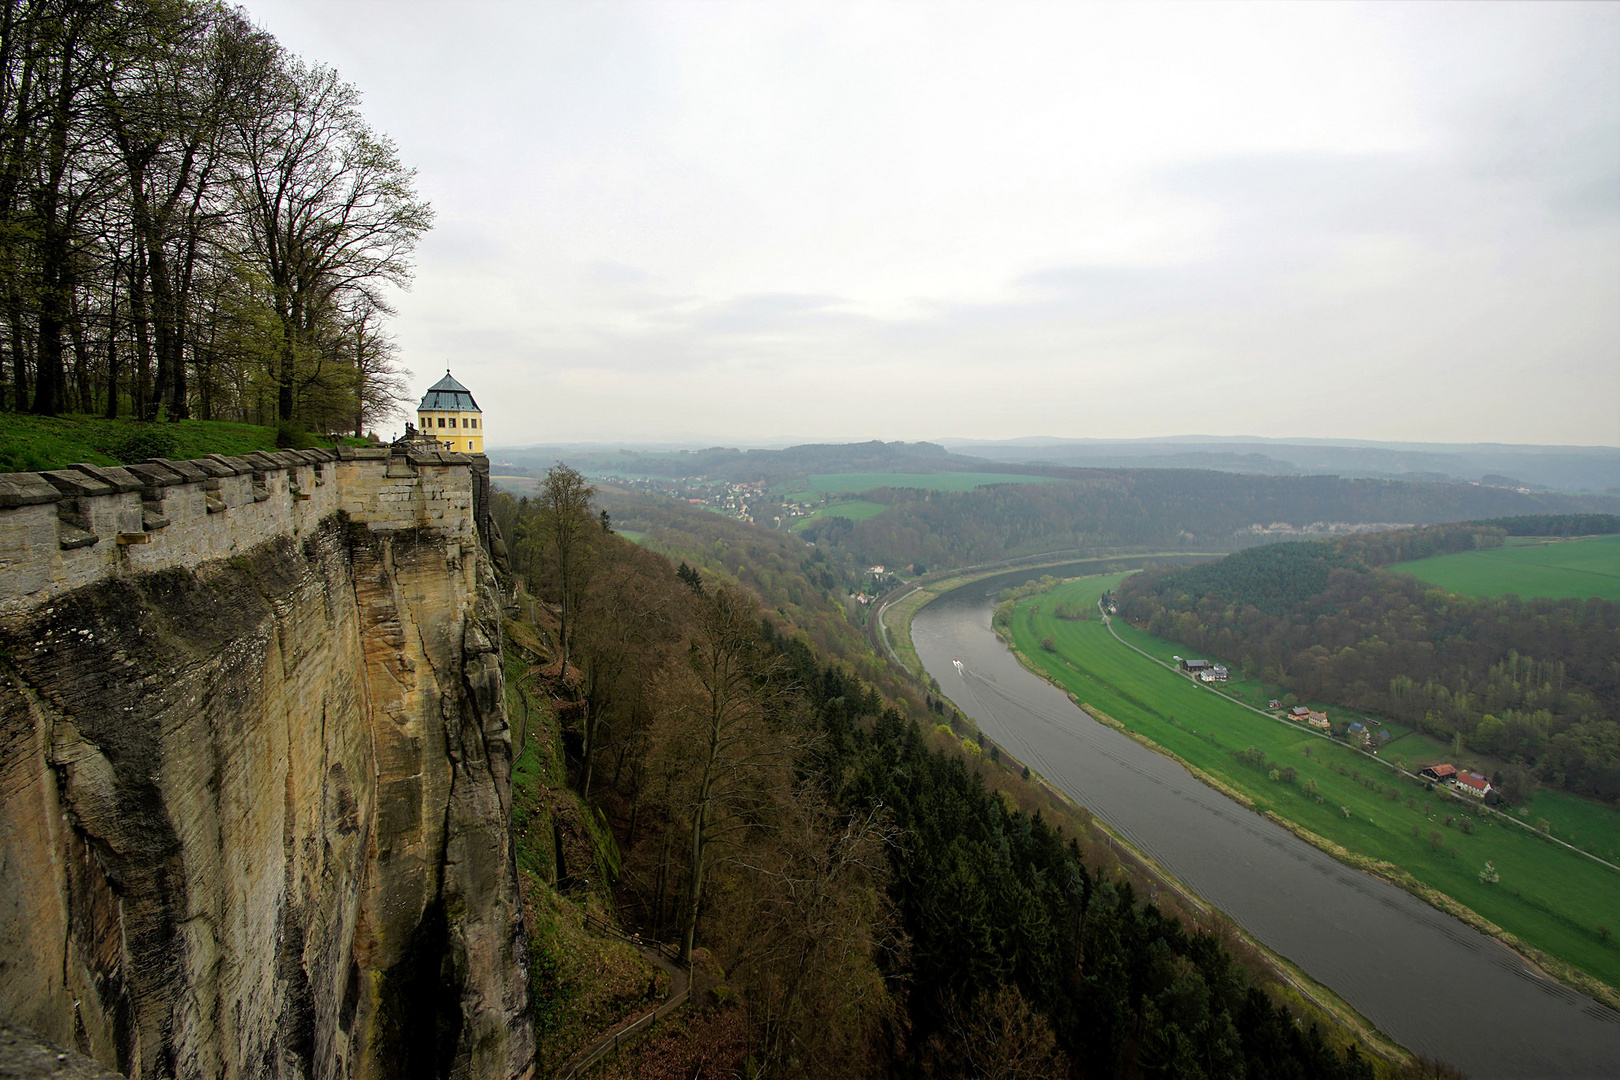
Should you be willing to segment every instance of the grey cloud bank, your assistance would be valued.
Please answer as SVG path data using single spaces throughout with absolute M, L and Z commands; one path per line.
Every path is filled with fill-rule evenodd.
M 408 364 L 426 381 L 448 361 L 485 404 L 493 442 L 900 438 L 1213 434 L 1620 445 L 1620 7 L 1613 5 L 515 5 L 257 1 L 248 10 L 297 53 L 335 66 L 365 93 L 368 115 L 396 140 L 440 213 L 395 326 Z

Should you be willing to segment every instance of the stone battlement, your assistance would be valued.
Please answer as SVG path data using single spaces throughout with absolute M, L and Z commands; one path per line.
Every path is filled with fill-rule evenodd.
M 188 568 L 245 551 L 277 536 L 299 536 L 338 511 L 375 531 L 428 530 L 476 544 L 488 513 L 488 460 L 481 455 L 345 447 L 334 449 L 266 452 L 178 461 L 159 459 L 128 466 L 77 465 L 45 472 L 0 474 L 0 616 L 28 610 L 57 595 L 111 577 L 179 567 Z

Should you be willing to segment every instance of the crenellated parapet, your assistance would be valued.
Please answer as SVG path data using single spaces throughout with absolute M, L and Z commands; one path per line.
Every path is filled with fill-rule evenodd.
M 201 564 L 241 553 L 277 536 L 299 536 L 338 511 L 374 531 L 427 530 L 475 545 L 488 502 L 488 461 L 482 455 L 343 447 L 335 449 L 265 452 L 179 461 L 159 459 L 128 466 L 77 465 L 42 472 L 0 474 L 0 615 L 27 610 L 60 594 L 111 577 Z

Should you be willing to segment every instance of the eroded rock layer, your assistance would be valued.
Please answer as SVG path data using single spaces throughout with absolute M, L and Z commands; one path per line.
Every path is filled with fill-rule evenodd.
M 105 579 L 0 622 L 0 1015 L 133 1077 L 486 1078 L 525 1076 L 532 1058 L 520 924 L 507 821 L 511 754 L 501 686 L 499 600 L 477 540 L 426 530 L 376 532 L 334 516 L 216 563 Z

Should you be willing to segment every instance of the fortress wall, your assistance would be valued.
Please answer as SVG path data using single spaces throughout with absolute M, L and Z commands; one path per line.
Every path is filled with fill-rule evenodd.
M 138 1080 L 532 1080 L 534 1048 L 522 919 L 510 830 L 512 744 L 504 703 L 501 588 L 481 539 L 490 535 L 486 459 L 454 454 L 345 450 L 278 453 L 0 476 L 0 1017 Z
M 424 528 L 472 543 L 487 499 L 487 458 L 463 454 L 340 448 L 333 450 L 289 451 L 178 461 L 159 459 L 126 467 L 82 465 L 37 473 L 0 474 L 0 615 L 26 611 L 65 592 L 110 578 L 177 567 L 187 569 L 238 554 L 273 538 L 303 536 L 336 511 L 377 532 Z

